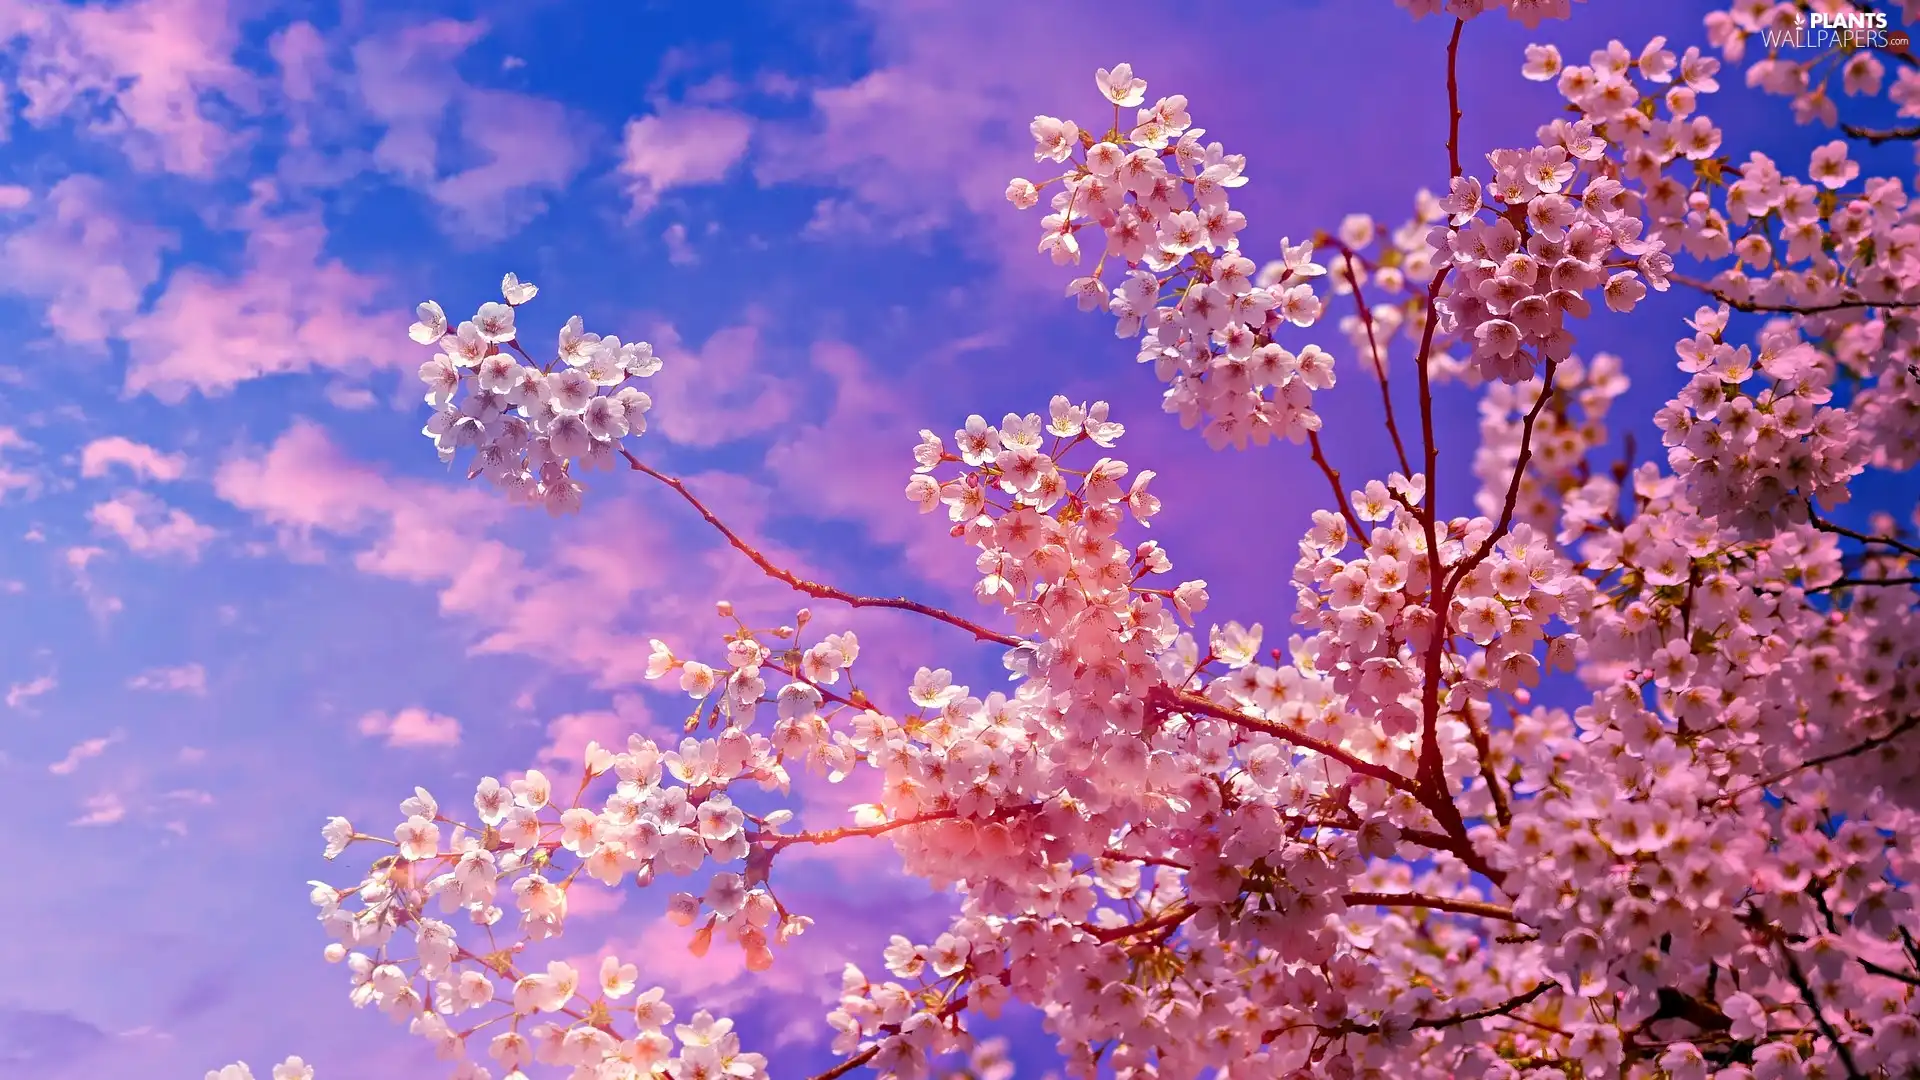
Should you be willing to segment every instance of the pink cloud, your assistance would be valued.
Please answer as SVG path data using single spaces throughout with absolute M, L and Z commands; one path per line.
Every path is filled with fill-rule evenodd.
M 615 686 L 639 682 L 646 662 L 645 640 L 625 628 L 644 592 L 659 588 L 662 560 L 673 558 L 658 520 L 617 499 L 603 498 L 581 517 L 564 523 L 536 565 L 522 552 L 488 534 L 510 514 L 523 514 L 490 489 L 392 479 L 342 454 L 316 425 L 299 420 L 265 452 L 230 460 L 216 474 L 215 489 L 222 498 L 280 531 L 283 549 L 307 553 L 322 535 L 350 541 L 355 567 L 364 573 L 438 587 L 442 613 L 457 617 L 476 634 L 476 652 L 517 652 L 549 661 L 564 669 L 591 672 L 600 685 Z
M 98 531 L 116 536 L 134 553 L 158 557 L 171 556 L 193 561 L 198 559 L 201 549 L 217 535 L 217 531 L 198 522 L 183 510 L 169 506 L 150 494 L 138 491 L 128 491 L 92 507 L 88 515 Z
M 104 475 L 115 465 L 123 466 L 135 475 L 149 480 L 170 481 L 178 479 L 184 471 L 185 458 L 180 455 L 166 453 L 118 435 L 91 441 L 82 449 L 82 476 L 95 479 Z
M 858 521 L 871 539 L 902 548 L 905 562 L 920 577 L 972 602 L 971 591 L 977 577 L 969 550 L 949 537 L 944 514 L 924 515 L 903 494 L 914 464 L 911 454 L 922 422 L 932 420 L 937 411 L 922 407 L 903 386 L 875 371 L 857 351 L 841 343 L 823 342 L 812 347 L 812 367 L 833 390 L 832 403 L 817 424 L 787 430 L 767 454 L 766 464 L 785 490 L 806 492 L 803 510 L 812 517 Z M 948 426 L 935 432 L 947 440 L 964 417 L 940 417 Z
M 604 887 L 597 880 L 576 880 L 575 885 L 568 890 L 568 918 L 570 925 L 574 920 L 591 919 L 615 913 L 623 909 L 627 896 L 627 891 Z
M 813 122 L 770 130 L 755 170 L 762 182 L 825 181 L 844 189 L 846 196 L 825 200 L 816 212 L 815 234 L 871 232 L 889 236 L 923 233 L 971 212 L 989 218 L 981 224 L 990 234 L 1007 230 L 1006 220 L 1037 236 L 1037 223 L 1013 213 L 1003 199 L 1007 179 L 1032 158 L 1024 122 L 1017 122 L 1028 101 L 1047 101 L 1045 90 L 1058 89 L 1049 104 L 1055 113 L 1088 99 L 1068 94 L 1067 72 L 1057 60 L 1039 62 L 1038 51 L 1053 48 L 1054 35 L 1006 22 L 985 11 L 959 4 L 870 5 L 879 25 L 883 63 L 855 82 L 812 91 Z M 1081 78 L 1075 70 L 1071 86 L 1092 88 L 1092 67 Z
M 718 182 L 745 154 L 754 129 L 748 118 L 736 112 L 701 107 L 671 106 L 657 113 L 628 121 L 623 138 L 623 158 L 618 170 L 625 176 L 634 216 L 644 215 L 657 204 L 662 195 L 673 188 Z
M 460 744 L 461 726 L 456 718 L 417 707 L 409 707 L 390 714 L 382 711 L 370 711 L 359 718 L 358 729 L 363 736 L 384 738 L 389 747 L 451 747 Z
M 16 470 L 0 459 L 0 502 L 4 502 L 11 492 L 20 492 L 30 497 L 38 492 L 41 486 L 40 478 L 33 473 Z M 33 445 L 26 440 L 13 428 L 0 426 L 0 454 L 19 449 L 32 449 Z
M 136 314 L 144 291 L 159 277 L 162 253 L 176 245 L 172 233 L 133 221 L 118 214 L 106 184 L 95 177 L 75 175 L 60 181 L 39 201 L 32 219 L 0 238 L 0 289 L 44 302 L 46 325 L 64 342 L 98 346 L 123 328 Z
M 680 222 L 674 222 L 662 233 L 662 239 L 667 248 L 669 264 L 678 265 L 692 265 L 699 263 L 699 257 L 688 242 L 686 226 Z
M 62 760 L 49 765 L 48 771 L 55 775 L 69 775 L 76 771 L 79 765 L 86 760 L 97 757 L 123 737 L 118 732 L 113 735 L 88 739 L 74 746 Z
M 128 683 L 129 688 L 140 690 L 181 692 L 196 695 L 204 695 L 206 691 L 206 675 L 204 667 L 197 662 L 184 665 L 150 669 L 132 678 Z
M 428 196 L 448 215 L 447 230 L 489 240 L 505 236 L 526 224 L 544 208 L 546 196 L 564 189 L 586 163 L 585 126 L 557 102 L 468 83 L 457 73 L 456 60 L 488 33 L 485 23 L 440 19 L 363 40 L 353 47 L 353 81 L 361 107 L 386 128 L 373 153 L 375 163 L 401 182 Z M 296 85 L 311 85 L 312 42 L 300 41 L 283 49 Z M 460 131 L 457 147 L 443 146 L 442 131 L 451 115 Z M 444 163 L 450 158 L 464 163 L 448 171 Z
M 8 708 L 23 711 L 32 711 L 29 704 L 32 700 L 57 688 L 58 684 L 57 678 L 50 673 L 26 681 L 11 684 L 4 699 Z
M 597 710 L 565 714 L 549 722 L 546 731 L 548 741 L 536 754 L 536 763 L 545 770 L 578 776 L 582 768 L 587 744 L 593 741 L 616 752 L 623 752 L 631 734 L 638 734 L 668 743 L 678 743 L 673 734 L 656 725 L 644 700 L 631 692 L 615 695 L 613 711 Z
M 111 791 L 107 791 L 88 797 L 84 803 L 84 813 L 69 823 L 74 826 L 85 827 L 94 827 L 115 824 L 125 819 L 127 809 L 120 797 Z
M 63 556 L 74 577 L 76 588 L 85 600 L 90 611 L 96 618 L 103 620 L 123 609 L 123 603 L 119 598 L 103 591 L 93 579 L 90 570 L 92 562 L 106 554 L 105 549 L 92 546 L 76 546 L 65 549 Z
M 290 100 L 298 102 L 312 101 L 319 96 L 320 86 L 331 74 L 327 60 L 327 45 L 323 36 L 311 23 L 300 21 L 290 24 L 273 34 L 268 43 L 269 53 L 280 67 L 282 93 Z
M 800 383 L 773 373 L 765 360 L 761 329 L 756 316 L 747 323 L 715 331 L 697 351 L 685 345 L 672 325 L 659 326 L 652 335 L 653 344 L 663 360 L 662 370 L 652 378 L 649 390 L 657 404 L 649 419 L 655 428 L 673 442 L 693 447 L 710 447 L 754 435 L 781 424 L 794 412 L 795 400 L 802 390 Z
M 163 401 L 177 402 L 193 391 L 216 396 L 251 378 L 321 369 L 358 374 L 403 367 L 419 358 L 404 337 L 405 314 L 383 307 L 380 282 L 324 255 L 326 231 L 317 213 L 301 212 L 269 218 L 255 207 L 242 216 L 248 232 L 243 272 L 231 278 L 194 266 L 177 271 L 150 310 L 131 322 L 124 331 L 131 357 L 125 380 L 126 393 L 148 392 Z
M 23 118 L 43 128 L 65 117 L 85 118 L 88 133 L 118 145 L 136 167 L 206 178 L 246 140 L 210 113 L 206 99 L 215 94 L 243 107 L 254 103 L 254 79 L 232 62 L 240 31 L 226 0 L 141 0 L 113 5 L 94 3 L 78 6 L 34 0 L 14 0 L 0 16 L 0 42 L 24 37 L 25 49 L 19 65 L 18 91 L 27 99 Z
M 506 236 L 531 220 L 545 203 L 536 193 L 562 191 L 585 164 L 586 155 L 576 136 L 579 125 L 559 103 L 506 91 L 468 87 L 463 94 L 460 127 L 467 155 L 478 155 L 482 162 L 437 179 L 426 193 L 452 214 L 454 226 L 488 238 Z

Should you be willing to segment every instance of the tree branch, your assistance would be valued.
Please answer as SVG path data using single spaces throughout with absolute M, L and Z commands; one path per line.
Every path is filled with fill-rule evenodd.
M 1841 129 L 1847 136 L 1864 140 L 1871 145 L 1877 146 L 1887 142 L 1920 139 L 1920 125 L 1882 129 L 1874 129 L 1843 122 Z
M 1169 708 L 1219 719 L 1243 728 L 1273 736 L 1341 763 L 1354 773 L 1384 782 L 1390 786 L 1417 795 L 1418 788 L 1414 780 L 1387 766 L 1361 758 L 1346 749 L 1266 718 L 1229 708 L 1193 692 L 1171 690 L 1164 686 L 1157 686 L 1150 692 Z
M 1750 792 L 1763 789 L 1808 769 L 1817 768 L 1833 762 L 1867 753 L 1892 742 L 1904 734 L 1920 726 L 1920 712 L 1910 716 L 1883 735 L 1869 739 L 1844 749 L 1815 757 L 1795 766 L 1755 781 L 1735 791 L 1717 797 L 1709 805 L 1733 801 Z
M 1684 275 L 1669 274 L 1670 280 L 1705 292 L 1719 302 L 1728 305 L 1732 310 L 1749 313 L 1770 313 L 1814 315 L 1843 310 L 1881 308 L 1902 309 L 1920 306 L 1920 301 L 1902 301 L 1855 298 L 1811 304 L 1778 304 L 1736 299 L 1726 292 L 1707 283 Z
M 1330 463 L 1326 457 L 1317 431 L 1309 431 L 1309 442 L 1312 459 L 1329 481 L 1338 507 L 1349 528 L 1353 541 L 1363 545 L 1366 541 L 1366 534 L 1352 509 L 1339 473 Z
M 1473 555 L 1456 566 L 1451 574 L 1446 593 L 1449 603 L 1460 582 L 1490 555 L 1498 541 L 1508 534 L 1517 510 L 1517 500 L 1533 450 L 1533 439 L 1536 423 L 1553 393 L 1557 362 L 1550 357 L 1545 362 L 1542 377 L 1543 387 L 1540 395 L 1524 417 L 1521 444 L 1499 521 Z M 1444 612 L 1436 613 L 1444 626 Z
M 1342 897 L 1351 906 L 1412 907 L 1476 916 L 1530 926 L 1515 914 L 1510 908 L 1487 902 L 1445 897 L 1419 893 L 1347 892 Z
M 1463 176 L 1463 172 L 1459 152 L 1459 136 L 1460 122 L 1463 116 L 1459 101 L 1458 76 L 1458 52 L 1465 20 L 1457 19 L 1447 47 L 1447 83 L 1449 114 L 1449 131 L 1447 145 L 1451 177 Z
M 871 607 L 910 611 L 964 630 L 979 640 L 995 642 L 1010 647 L 1022 644 L 1020 639 L 989 629 L 955 614 L 905 598 L 870 597 L 852 594 L 826 585 L 805 580 L 774 564 L 737 534 L 692 493 L 682 481 L 657 471 L 623 448 L 620 452 L 633 470 L 644 473 L 673 489 L 723 535 L 734 548 L 746 556 L 766 574 L 813 598 L 838 601 L 854 608 Z
M 1392 399 L 1386 362 L 1377 339 L 1374 319 L 1364 300 L 1362 288 L 1353 253 L 1342 245 L 1343 255 L 1349 283 L 1352 287 L 1357 314 L 1365 329 L 1372 361 L 1379 379 L 1386 425 L 1403 473 L 1409 475 L 1413 472 L 1398 428 Z
M 1863 533 L 1825 520 L 1813 513 L 1810 506 L 1809 521 L 1816 529 L 1853 539 L 1863 543 L 1885 546 L 1912 556 L 1920 557 L 1920 547 L 1915 547 L 1893 538 Z

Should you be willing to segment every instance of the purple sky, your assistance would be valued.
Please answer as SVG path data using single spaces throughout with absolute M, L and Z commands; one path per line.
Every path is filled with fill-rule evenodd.
M 1043 411 L 1052 394 L 1108 399 L 1129 430 L 1118 456 L 1160 473 L 1157 531 L 1181 575 L 1216 582 L 1213 617 L 1264 621 L 1281 642 L 1295 540 L 1325 489 L 1297 447 L 1217 454 L 1158 410 L 1158 387 L 1107 323 L 1059 298 L 1068 274 L 1034 254 L 1039 220 L 1004 203 L 1006 179 L 1036 173 L 1025 128 L 1033 115 L 1098 116 L 1092 70 L 1128 59 L 1155 94 L 1186 93 L 1198 123 L 1248 159 L 1243 245 L 1257 261 L 1356 210 L 1400 223 L 1418 187 L 1444 188 L 1444 25 L 1377 2 L 690 4 L 541 0 L 495 3 L 0 0 L 0 320 L 12 345 L 0 375 L 10 414 L 0 426 L 0 779 L 16 815 L 0 837 L 17 916 L 0 949 L 0 1077 L 193 1076 L 241 1056 L 260 1064 L 298 1051 L 328 1077 L 417 1076 L 431 1056 L 379 1016 L 350 1009 L 345 972 L 325 965 L 304 881 L 352 873 L 321 861 L 318 825 L 334 812 L 384 832 L 416 782 L 461 805 L 476 778 L 574 758 L 588 739 L 676 729 L 685 701 L 643 688 L 648 637 L 711 656 L 720 597 L 772 623 L 802 598 L 761 578 L 669 493 L 637 476 L 600 476 L 583 516 L 555 523 L 446 474 L 424 439 L 409 312 L 429 296 L 464 318 L 511 269 L 543 289 L 520 319 L 535 342 L 579 312 L 592 330 L 652 340 L 666 360 L 644 456 L 683 477 L 781 561 L 859 592 L 908 591 L 969 611 L 970 557 L 901 497 L 918 428 L 949 434 L 971 412 Z M 727 958 L 696 962 L 660 916 L 666 890 L 615 897 L 574 917 L 562 953 L 585 957 L 610 941 L 649 957 L 683 1015 L 702 1002 L 730 1007 L 782 1077 L 828 1062 L 819 1033 L 844 959 L 874 968 L 887 932 L 937 932 L 943 903 L 893 874 L 878 844 L 789 867 L 786 889 L 820 924 L 760 979 Z M 1524 43 L 1551 39 L 1576 60 L 1611 37 L 1702 45 L 1702 2 L 1590 4 L 1537 32 L 1486 19 L 1469 27 L 1461 59 L 1468 167 L 1559 112 L 1553 89 L 1518 78 Z M 993 657 L 941 627 L 816 609 L 868 639 L 863 685 L 897 691 L 919 664 L 952 667 L 981 692 L 1000 684 Z M 1631 322 L 1596 316 L 1583 349 L 1619 352 L 1636 384 L 1621 410 L 1648 413 L 1674 381 L 1671 345 L 1694 299 L 1664 297 Z M 1354 487 L 1389 468 L 1368 382 L 1321 397 L 1331 451 Z M 1801 166 L 1816 138 L 1732 78 L 1711 109 L 1735 137 Z M 1443 489 L 1463 497 L 1476 415 L 1467 396 L 1443 402 Z M 807 785 L 793 796 L 805 824 L 839 824 L 862 793 Z M 1024 1075 L 1040 1076 L 1052 1057 L 1031 1016 L 1011 1018 Z M 1347 360 L 1331 325 L 1317 340 Z

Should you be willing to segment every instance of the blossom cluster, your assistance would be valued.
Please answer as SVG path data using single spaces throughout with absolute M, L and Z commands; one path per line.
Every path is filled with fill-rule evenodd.
M 1114 316 L 1119 337 L 1142 336 L 1138 357 L 1169 385 L 1163 406 L 1191 427 L 1203 421 L 1212 445 L 1265 443 L 1277 435 L 1299 443 L 1321 423 L 1311 406 L 1312 392 L 1333 386 L 1331 359 L 1314 344 L 1292 352 L 1272 339 L 1283 326 L 1311 327 L 1323 311 L 1311 281 L 1326 270 L 1313 260 L 1313 244 L 1282 242 L 1283 259 L 1260 268 L 1240 253 L 1238 235 L 1247 220 L 1230 205 L 1230 192 L 1246 183 L 1244 156 L 1228 154 L 1220 143 L 1202 143 L 1205 129 L 1193 126 L 1185 96 L 1160 97 L 1151 108 L 1137 108 L 1134 126 L 1122 129 L 1119 110 L 1144 104 L 1145 83 L 1124 63 L 1099 72 L 1096 83 L 1115 109 L 1115 124 L 1101 137 L 1069 121 L 1041 115 L 1032 122 L 1035 161 L 1067 165 L 1060 176 L 1037 183 L 1018 177 L 1007 186 L 1007 199 L 1020 209 L 1033 208 L 1044 191 L 1056 185 L 1039 248 L 1061 264 L 1081 261 L 1079 233 L 1092 226 L 1104 234 L 1104 252 L 1092 272 L 1067 286 L 1083 310 L 1104 310 Z M 1125 279 L 1111 288 L 1104 277 L 1110 259 Z
M 587 333 L 579 316 L 572 316 L 559 331 L 555 359 L 537 362 L 519 341 L 515 315 L 539 290 L 510 273 L 501 282 L 504 301 L 481 304 L 473 318 L 452 326 L 440 305 L 430 300 L 420 304 L 409 334 L 416 343 L 439 346 L 441 352 L 418 369 L 433 413 L 422 432 L 433 440 L 442 460 L 451 461 L 462 448 L 474 450 L 470 476 L 485 476 L 516 502 L 543 504 L 555 515 L 578 508 L 584 487 L 573 469 L 609 469 L 627 439 L 645 433 L 651 397 L 631 382 L 657 373 L 663 365 L 647 342 L 622 343 L 618 337 Z

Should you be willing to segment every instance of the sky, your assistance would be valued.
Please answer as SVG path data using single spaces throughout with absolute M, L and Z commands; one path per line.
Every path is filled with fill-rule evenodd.
M 302 1054 L 327 1077 L 435 1076 L 426 1046 L 346 1001 L 346 971 L 325 965 L 305 881 L 353 877 L 321 859 L 320 823 L 333 813 L 385 832 L 415 784 L 462 805 L 478 776 L 572 763 L 587 742 L 677 731 L 685 699 L 647 688 L 648 638 L 711 656 L 724 598 L 763 625 L 789 620 L 805 598 L 761 577 L 669 492 L 633 475 L 595 476 L 583 515 L 554 522 L 448 473 L 425 440 L 411 309 L 429 297 L 463 318 L 511 271 L 542 288 L 520 323 L 540 343 L 575 313 L 593 330 L 652 341 L 665 362 L 642 455 L 689 484 L 779 562 L 857 592 L 909 593 L 971 613 L 969 555 L 902 497 L 919 428 L 947 435 L 971 413 L 1043 412 L 1052 395 L 1108 400 L 1129 431 L 1117 455 L 1160 474 L 1156 532 L 1181 575 L 1215 582 L 1213 617 L 1263 622 L 1283 642 L 1295 543 L 1324 489 L 1299 447 L 1217 453 L 1158 410 L 1158 386 L 1109 327 L 1061 298 L 1069 273 L 1034 253 L 1039 221 L 1003 201 L 1008 177 L 1036 174 L 1026 128 L 1033 115 L 1099 116 L 1092 71 L 1126 59 L 1157 94 L 1186 93 L 1198 123 L 1248 160 L 1243 245 L 1257 261 L 1355 211 L 1403 221 L 1418 187 L 1444 188 L 1445 25 L 1374 1 L 983 4 L 972 0 L 695 4 L 586 0 L 497 3 L 0 0 L 0 435 L 0 785 L 13 809 L 0 841 L 14 908 L 0 946 L 0 1074 L 11 1080 L 197 1076 L 228 1061 Z M 937 934 L 948 902 L 892 871 L 883 845 L 871 843 L 789 866 L 781 895 L 819 923 L 763 977 L 688 956 L 658 888 L 578 902 L 564 941 L 575 957 L 612 944 L 643 956 L 684 1016 L 703 1003 L 729 1009 L 783 1078 L 830 1064 L 822 1032 L 844 961 L 875 970 L 887 933 Z M 1537 31 L 1482 19 L 1461 50 L 1464 158 L 1523 142 L 1561 103 L 1517 73 L 1528 40 L 1555 41 L 1576 60 L 1611 37 L 1702 45 L 1705 3 L 1614 0 Z M 991 652 L 908 615 L 830 612 L 819 625 L 855 627 L 868 642 L 863 686 L 902 689 L 917 666 L 950 667 L 982 694 L 1005 680 Z M 1582 350 L 1618 352 L 1636 384 L 1616 413 L 1648 415 L 1676 383 L 1671 347 L 1696 299 L 1658 296 L 1632 319 L 1596 316 Z M 1370 384 L 1357 376 L 1321 399 L 1330 452 L 1353 486 L 1390 469 Z M 1822 140 L 1732 78 L 1712 108 L 1738 152 L 1762 148 L 1796 169 Z M 1442 399 L 1442 487 L 1464 501 L 1476 419 L 1471 397 Z M 840 825 L 865 792 L 810 783 L 791 796 L 805 826 Z M 1055 1059 L 1032 1015 L 1007 1020 L 1022 1075 L 1039 1077 Z M 1332 328 L 1319 339 L 1355 373 Z

